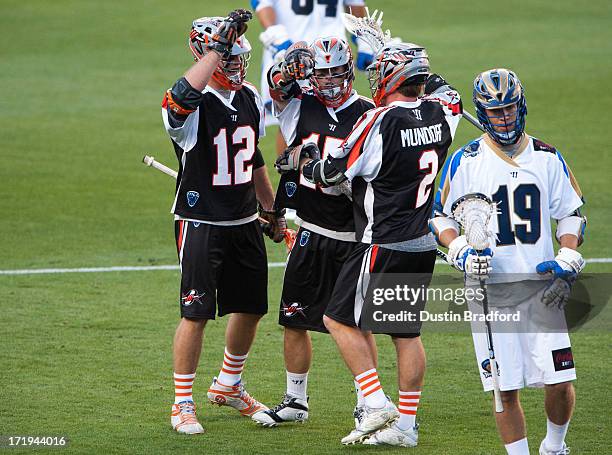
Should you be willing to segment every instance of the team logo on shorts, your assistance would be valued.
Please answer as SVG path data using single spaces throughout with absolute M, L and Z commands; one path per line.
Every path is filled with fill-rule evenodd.
M 197 202 L 199 198 L 199 193 L 196 191 L 188 191 L 186 195 L 187 199 L 187 204 L 188 202 L 189 207 L 194 207 Z
M 300 303 L 298 302 L 294 302 L 288 305 L 284 303 L 282 305 L 282 311 L 285 317 L 292 317 L 298 314 L 302 315 L 302 316 L 306 317 L 304 310 L 308 307 L 302 307 Z
M 482 369 L 483 367 L 483 374 L 485 378 L 489 378 L 492 377 L 491 370 L 490 359 L 486 358 L 481 364 Z M 500 372 L 499 365 L 496 361 L 496 363 L 498 374 L 496 375 L 500 376 Z
M 299 244 L 303 247 L 308 243 L 310 235 L 310 232 L 308 231 L 303 231 L 301 234 Z
M 555 371 L 560 371 L 574 368 L 574 362 L 571 347 L 566 347 L 568 348 L 564 348 L 552 351 L 552 354 Z
M 288 197 L 292 197 L 295 193 L 297 189 L 297 184 L 294 182 L 287 182 L 286 181 L 285 186 L 286 193 Z
M 201 299 L 204 295 L 204 291 L 203 293 L 198 293 L 198 291 L 194 289 L 192 289 L 186 294 L 182 295 L 181 300 L 181 304 L 184 306 L 190 306 L 194 303 L 202 304 L 203 303 Z

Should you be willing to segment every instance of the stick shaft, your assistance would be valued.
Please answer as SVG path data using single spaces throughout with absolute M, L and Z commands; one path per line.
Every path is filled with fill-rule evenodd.
M 145 155 L 143 158 L 143 163 L 148 166 L 152 167 L 176 179 L 178 175 L 176 171 L 168 167 L 157 161 L 151 156 Z
M 463 117 L 467 120 L 474 126 L 480 130 L 484 132 L 485 131 L 481 124 L 479 122 L 473 115 L 468 112 L 464 110 L 463 113 Z

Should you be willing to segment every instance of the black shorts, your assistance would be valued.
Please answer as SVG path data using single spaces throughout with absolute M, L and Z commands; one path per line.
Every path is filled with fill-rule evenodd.
M 314 232 L 300 228 L 297 234 L 295 243 L 289 255 L 284 277 L 279 316 L 279 324 L 283 326 L 328 333 L 323 323 L 323 315 L 328 305 L 337 278 L 343 265 L 356 245 L 356 242 L 336 240 Z
M 175 222 L 175 229 L 177 248 L 181 270 L 180 307 L 182 317 L 197 319 L 215 319 L 215 312 L 220 317 L 230 313 L 266 314 L 267 310 L 267 284 L 268 272 L 265 246 L 260 225 L 257 221 L 235 226 L 221 226 L 180 220 Z
M 371 278 L 371 274 L 376 274 L 380 277 L 384 274 L 414 274 L 425 275 L 428 279 L 424 285 L 428 286 L 434 268 L 436 255 L 435 250 L 422 252 L 406 252 L 384 248 L 378 245 L 371 245 L 360 243 L 355 248 L 343 267 L 337 280 L 332 295 L 330 303 L 327 308 L 325 315 L 348 326 L 360 327 L 363 307 L 369 289 L 377 285 Z M 419 336 L 421 322 L 403 334 L 388 333 L 392 336 L 406 338 Z M 424 299 L 414 307 L 416 311 L 423 310 L 426 303 Z

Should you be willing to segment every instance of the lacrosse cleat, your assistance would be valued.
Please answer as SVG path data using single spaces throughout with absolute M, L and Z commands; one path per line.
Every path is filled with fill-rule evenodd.
M 399 411 L 389 398 L 386 403 L 382 408 L 356 407 L 354 413 L 356 427 L 351 433 L 342 439 L 341 443 L 345 445 L 354 444 L 358 442 L 362 442 L 370 434 L 392 422 L 399 417 Z
M 208 391 L 207 396 L 211 403 L 220 406 L 229 406 L 237 410 L 244 416 L 251 416 L 259 412 L 268 410 L 268 407 L 259 402 L 250 396 L 246 391 L 243 384 L 240 382 L 233 386 L 229 386 L 219 383 L 215 377 Z
M 177 404 L 173 404 L 171 415 L 171 424 L 173 429 L 179 433 L 188 434 L 197 434 L 204 433 L 204 430 L 202 426 L 198 421 L 196 416 L 195 405 L 193 401 L 183 401 Z
M 274 427 L 281 423 L 290 422 L 305 422 L 308 418 L 308 400 L 303 400 L 288 394 L 285 394 L 280 404 L 273 408 L 265 411 L 255 413 L 252 417 L 254 421 L 266 427 Z
M 543 440 L 539 448 L 539 455 L 569 455 L 570 451 L 570 450 L 564 442 L 562 448 L 558 451 L 548 450 L 545 445 Z
M 415 447 L 418 443 L 418 424 L 412 428 L 407 430 L 402 430 L 395 424 L 392 425 L 385 428 L 382 428 L 363 441 L 363 444 L 368 445 L 384 445 L 404 447 Z

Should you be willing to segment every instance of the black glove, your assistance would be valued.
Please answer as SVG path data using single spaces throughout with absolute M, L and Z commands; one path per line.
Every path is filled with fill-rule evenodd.
M 260 204 L 259 208 L 259 217 L 266 222 L 262 224 L 263 233 L 270 238 L 276 243 L 282 242 L 285 238 L 285 233 L 287 229 L 287 224 L 284 217 L 285 209 L 277 209 L 268 211 L 263 209 Z
M 275 163 L 275 167 L 279 173 L 283 173 L 296 170 L 299 170 L 300 163 L 303 158 L 308 158 L 316 160 L 320 159 L 320 152 L 316 144 L 312 143 L 307 143 L 296 146 L 287 148 L 277 159 Z
M 284 59 L 281 65 L 281 69 L 283 74 L 283 79 L 287 82 L 291 80 L 304 80 L 309 78 L 314 70 L 314 53 L 309 49 L 308 44 L 304 41 L 300 41 L 295 43 L 287 49 Z
M 217 52 L 225 59 L 230 58 L 232 48 L 238 38 L 245 33 L 248 27 L 246 23 L 252 18 L 252 14 L 250 11 L 243 9 L 237 9 L 229 13 L 212 38 L 212 42 L 208 44 L 208 48 Z

